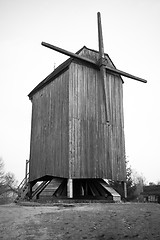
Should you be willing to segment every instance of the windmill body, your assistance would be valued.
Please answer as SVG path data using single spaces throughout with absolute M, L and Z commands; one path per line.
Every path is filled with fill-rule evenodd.
M 126 179 L 125 152 L 124 127 L 123 104 L 123 81 L 121 76 L 125 76 L 141 82 L 147 81 L 117 69 L 110 58 L 104 51 L 100 13 L 98 13 L 98 26 L 99 52 L 85 47 L 85 46 L 75 54 L 47 43 L 42 42 L 42 45 L 49 48 L 69 56 L 70 58 L 64 62 L 42 81 L 30 92 L 29 97 L 32 102 L 32 112 L 31 135 L 30 151 L 29 168 L 29 172 L 26 176 L 25 181 L 27 184 L 22 190 L 22 195 L 31 198 L 40 198 L 45 191 L 46 196 L 49 192 L 53 198 L 106 198 L 112 198 L 112 200 L 120 200 L 120 195 L 109 186 L 107 180 L 117 181 L 125 183 Z M 34 190 L 34 187 L 38 181 L 42 183 Z M 126 198 L 126 188 L 124 188 L 125 196 Z M 29 174 L 29 180 L 26 179 Z
M 75 179 L 80 178 L 103 178 L 121 181 L 125 181 L 125 158 L 124 135 L 123 112 L 123 93 L 122 86 L 123 82 L 120 76 L 110 73 L 106 73 L 109 91 L 107 100 L 109 108 L 110 122 L 106 122 L 104 94 L 103 83 L 101 79 L 100 71 L 91 66 L 76 60 L 70 59 L 65 62 L 56 70 L 51 74 L 32 91 L 29 96 L 32 101 L 32 121 L 31 144 L 30 167 L 30 181 L 49 176 Z M 80 55 L 96 61 L 98 60 L 98 52 L 84 47 L 77 53 Z M 109 65 L 115 67 L 107 54 L 105 55 Z

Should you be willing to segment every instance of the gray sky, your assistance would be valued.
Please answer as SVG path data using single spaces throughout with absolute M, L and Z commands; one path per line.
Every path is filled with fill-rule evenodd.
M 14 173 L 19 182 L 24 178 L 25 168 L 25 160 L 29 158 L 31 117 L 31 103 L 27 97 L 28 93 L 54 69 L 54 63 L 57 66 L 67 58 L 60 54 L 41 46 L 41 42 L 45 41 L 73 52 L 75 52 L 85 45 L 90 48 L 98 50 L 97 24 L 97 11 L 101 12 L 104 43 L 105 52 L 108 53 L 117 68 L 137 76 L 147 79 L 149 83 L 145 84 L 130 79 L 124 78 L 124 107 L 126 147 L 126 154 L 130 163 L 134 169 L 145 177 L 147 181 L 151 181 L 155 182 L 160 181 L 160 146 L 159 142 L 160 136 L 160 113 L 159 109 L 160 97 L 159 91 L 160 87 L 159 59 L 160 53 L 160 0 L 93 0 L 81 0 L 77 1 L 71 0 L 0 0 L 0 85 L 0 157 L 2 157 L 5 163 L 5 169 Z

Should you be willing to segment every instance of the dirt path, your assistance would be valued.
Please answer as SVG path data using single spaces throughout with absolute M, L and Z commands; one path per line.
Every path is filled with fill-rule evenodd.
M 91 239 L 103 240 L 120 239 L 146 239 L 150 240 L 155 239 L 160 240 L 160 204 L 143 204 L 139 203 L 111 204 L 102 204 L 93 203 L 89 204 L 83 204 L 48 206 L 20 206 L 13 204 L 0 206 L 0 239 L 14 240 L 15 239 L 25 239 L 29 240 L 36 239 L 45 239 L 64 240 L 69 239 L 67 240 Z

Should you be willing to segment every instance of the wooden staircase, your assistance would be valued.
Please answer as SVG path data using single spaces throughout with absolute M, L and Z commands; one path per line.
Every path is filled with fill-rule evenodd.
M 18 188 L 18 195 L 15 200 L 16 203 L 22 200 L 27 199 L 28 187 L 29 174 L 26 175 L 26 176 L 19 185 Z
M 28 178 L 24 178 L 20 184 L 18 188 L 18 195 L 16 199 L 15 200 L 16 203 L 22 201 L 27 200 L 31 200 L 29 199 L 35 200 L 39 198 L 39 196 L 47 186 L 52 180 L 49 180 L 43 181 L 39 184 L 35 184 L 35 186 L 33 186 L 32 193 L 31 197 L 30 198 L 28 194 L 29 192 L 29 187 Z

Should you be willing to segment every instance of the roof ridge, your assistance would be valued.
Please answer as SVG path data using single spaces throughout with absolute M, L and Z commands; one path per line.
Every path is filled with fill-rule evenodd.
M 63 71 L 68 68 L 73 59 L 71 56 L 70 58 L 69 58 L 63 62 L 55 69 L 43 80 L 28 94 L 28 97 L 31 99 L 34 93 L 35 93 L 39 90 L 44 86 L 48 84 L 49 83 Z M 98 51 L 87 47 L 84 45 L 83 47 L 76 52 L 76 54 L 78 54 L 84 49 L 86 49 L 93 52 L 98 53 L 99 53 Z M 109 58 L 110 61 L 114 68 L 116 68 L 114 64 L 111 59 L 107 53 L 105 53 L 105 57 L 106 55 L 108 59 Z M 123 79 L 122 80 L 123 82 Z

